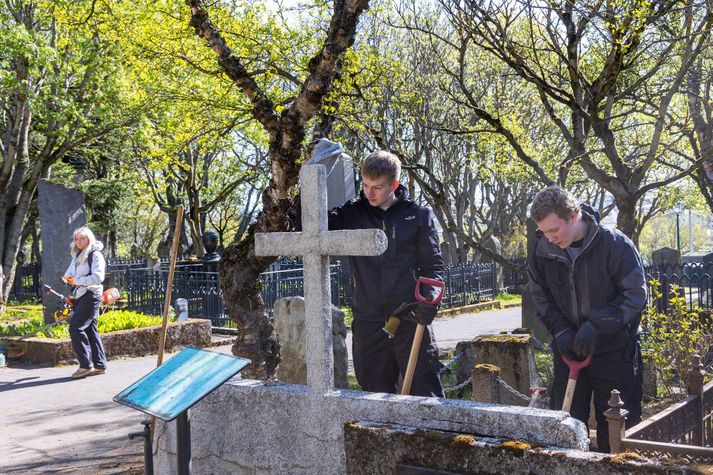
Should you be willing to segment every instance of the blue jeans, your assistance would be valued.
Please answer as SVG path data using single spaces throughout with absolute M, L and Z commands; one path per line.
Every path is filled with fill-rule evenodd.
M 73 347 L 81 368 L 89 368 L 93 366 L 100 369 L 106 369 L 106 358 L 105 353 L 97 327 L 100 301 L 101 297 L 90 292 L 88 292 L 75 301 L 74 313 L 70 321 L 69 330 Z

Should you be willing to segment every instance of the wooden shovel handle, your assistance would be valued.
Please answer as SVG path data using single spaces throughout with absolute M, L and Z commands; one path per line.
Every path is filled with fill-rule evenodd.
M 401 392 L 402 395 L 409 395 L 416 364 L 425 327 L 423 324 L 418 324 L 416 328 L 409 358 Z
M 562 407 L 562 411 L 570 413 L 571 405 L 573 400 L 574 392 L 576 387 L 577 379 L 573 379 L 569 378 L 568 381 L 563 403 Z

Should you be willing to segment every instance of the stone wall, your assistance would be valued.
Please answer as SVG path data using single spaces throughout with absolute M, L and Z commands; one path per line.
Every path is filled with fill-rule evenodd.
M 158 345 L 161 325 L 106 333 L 101 335 L 107 358 L 144 356 L 158 353 Z M 69 363 L 75 361 L 76 357 L 69 339 L 28 338 L 24 339 L 17 337 L 3 337 L 0 341 L 10 343 L 16 340 L 27 344 L 27 352 L 16 360 L 26 363 L 47 364 Z M 181 346 L 208 347 L 211 343 L 211 320 L 197 319 L 190 319 L 183 322 L 168 323 L 165 350 L 169 351 Z
M 249 380 L 227 382 L 191 409 L 189 413 L 192 436 L 192 468 L 194 473 L 271 474 L 344 474 L 346 470 L 343 425 L 347 422 L 366 419 L 387 423 L 399 423 L 418 428 L 525 439 L 537 444 L 583 449 L 588 448 L 588 438 L 584 424 L 561 412 L 477 403 L 463 400 L 431 398 L 345 390 L 323 393 L 309 391 L 305 386 Z M 175 422 L 157 424 L 158 453 L 155 458 L 156 473 L 169 473 L 175 470 Z

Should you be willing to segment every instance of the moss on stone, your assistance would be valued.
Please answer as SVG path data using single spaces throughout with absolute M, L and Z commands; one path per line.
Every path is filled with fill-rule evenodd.
M 497 366 L 490 364 L 476 364 L 473 369 L 480 370 L 490 372 L 497 374 L 501 374 L 501 368 Z
M 625 463 L 631 461 L 637 461 L 639 462 L 647 460 L 639 454 L 632 452 L 623 452 L 618 454 L 611 456 L 610 461 L 613 463 Z
M 531 445 L 525 442 L 516 440 L 511 440 L 503 442 L 498 446 L 502 449 L 513 455 L 518 456 L 523 456 L 527 450 L 533 449 Z
M 513 335 L 508 334 L 504 335 L 482 335 L 477 337 L 472 341 L 475 343 L 507 343 L 517 345 L 525 346 L 529 345 L 532 338 L 531 335 Z
M 457 446 L 474 446 L 476 442 L 474 437 L 470 435 L 461 434 L 456 436 L 453 439 L 453 444 Z

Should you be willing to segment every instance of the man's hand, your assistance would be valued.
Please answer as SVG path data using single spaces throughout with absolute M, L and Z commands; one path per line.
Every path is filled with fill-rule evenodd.
M 66 276 L 62 278 L 63 282 L 64 282 L 68 285 L 73 286 L 77 286 L 73 277 L 68 277 Z
M 406 318 L 418 324 L 422 324 L 426 326 L 432 323 L 437 313 L 438 309 L 438 305 L 430 305 L 419 302 L 414 302 L 408 305 L 408 309 L 405 313 Z
M 438 309 L 438 305 L 430 305 L 419 302 L 416 308 L 416 318 L 418 322 L 424 325 L 430 325 L 433 321 L 437 313 Z
M 555 340 L 558 348 L 561 354 L 571 359 L 574 354 L 573 346 L 575 335 L 574 331 L 570 328 L 564 331 L 564 332 L 557 336 Z
M 588 321 L 587 321 L 579 329 L 574 339 L 573 350 L 580 358 L 585 358 L 593 353 L 597 344 L 598 331 L 594 324 Z

